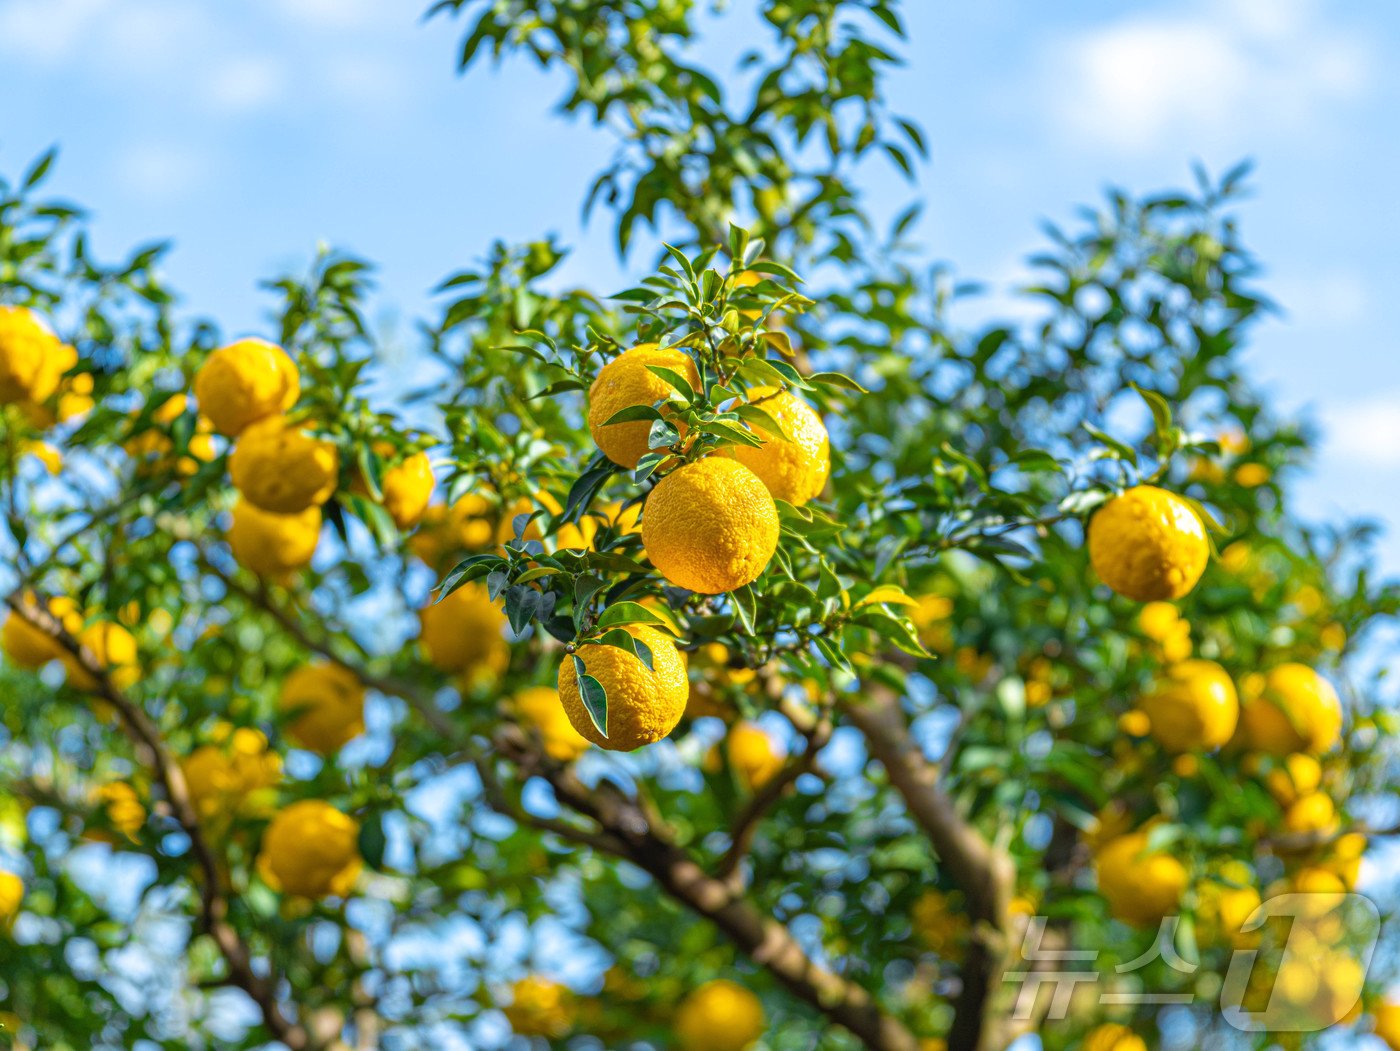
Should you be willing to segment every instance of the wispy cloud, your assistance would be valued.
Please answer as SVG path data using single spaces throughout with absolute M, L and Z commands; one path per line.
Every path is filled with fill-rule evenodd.
M 1304 131 L 1333 105 L 1359 97 L 1369 85 L 1373 60 L 1370 46 L 1360 35 L 1338 25 L 1335 7 L 1329 15 L 1311 0 L 1200 0 L 1180 11 L 1132 14 L 1052 43 L 1045 83 L 1061 85 L 1049 95 L 1059 127 L 1078 140 L 1129 154 L 1150 152 L 1184 135 L 1193 147 L 1242 129 Z
M 124 188 L 135 196 L 149 198 L 167 198 L 183 194 L 195 186 L 207 170 L 202 153 L 188 147 L 165 143 L 147 143 L 130 147 L 116 160 L 116 174 Z
M 286 88 L 286 79 L 281 65 L 271 58 L 258 56 L 248 56 L 229 60 L 216 67 L 210 74 L 207 88 L 209 100 L 218 108 L 227 112 L 242 113 L 264 108 L 276 102 Z
M 1390 470 L 1400 468 L 1400 389 L 1337 405 L 1325 411 L 1323 418 L 1325 434 L 1325 450 L 1329 455 L 1342 458 L 1353 465 Z

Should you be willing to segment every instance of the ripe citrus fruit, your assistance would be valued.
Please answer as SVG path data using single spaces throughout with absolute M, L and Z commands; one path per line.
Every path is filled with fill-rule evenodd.
M 588 750 L 589 742 L 575 730 L 562 705 L 558 691 L 548 687 L 538 686 L 523 689 L 513 699 L 513 707 L 522 725 L 532 729 L 537 733 L 547 755 L 561 762 L 570 762 Z
M 317 547 L 322 524 L 322 512 L 316 505 L 294 514 L 278 514 L 265 511 L 245 499 L 240 499 L 233 509 L 228 538 L 233 555 L 238 562 L 260 577 L 277 578 L 309 565 Z
M 731 981 L 718 979 L 703 984 L 688 994 L 678 1007 L 674 1022 L 676 1038 L 682 1051 L 744 1051 L 755 1043 L 764 1033 L 766 1022 L 761 1002 L 751 991 Z
M 752 792 L 770 780 L 784 765 L 784 757 L 777 749 L 768 733 L 752 723 L 740 722 L 731 728 L 727 738 L 726 747 L 729 764 L 746 790 Z
M 558 1039 L 567 1035 L 573 1026 L 573 1011 L 571 991 L 558 982 L 531 974 L 515 982 L 512 986 L 511 1002 L 502 1009 L 515 1034 L 520 1036 Z
M 263 340 L 251 338 L 235 342 L 212 352 L 195 376 L 194 389 L 201 411 L 220 433 L 233 437 L 258 420 L 286 412 L 294 405 L 300 395 L 300 380 L 295 364 L 282 348 Z
M 7 871 L 0 870 L 0 932 L 6 933 L 10 931 L 20 910 L 24 895 L 24 884 L 20 877 Z
M 19 667 L 33 671 L 62 656 L 63 651 L 58 641 L 47 633 L 33 626 L 17 612 L 9 611 L 0 631 L 0 646 L 12 662 Z M 76 637 L 82 629 L 83 618 L 75 602 L 63 596 L 55 596 L 48 601 L 49 614 L 58 620 L 70 636 Z M 26 605 L 33 605 L 36 600 L 32 593 L 26 593 L 25 598 Z
M 1088 529 L 1089 555 L 1094 568 L 1103 582 L 1120 595 L 1139 601 L 1178 599 L 1190 592 L 1201 577 L 1209 558 L 1209 546 L 1204 525 L 1192 507 L 1179 497 L 1155 486 L 1139 485 L 1108 501 L 1091 518 Z
M 1112 840 L 1098 850 L 1095 859 L 1100 894 L 1104 897 L 1113 916 L 1135 927 L 1154 927 L 1166 916 L 1176 912 L 1188 882 L 1187 871 L 1180 861 L 1168 854 L 1160 852 L 1145 853 L 1149 830 L 1143 829 Z
M 1219 871 L 1220 878 L 1205 880 L 1197 889 L 1197 933 L 1200 940 L 1208 944 L 1223 944 L 1235 948 L 1244 948 L 1256 943 L 1259 936 L 1254 932 L 1245 932 L 1240 928 L 1261 903 L 1261 896 L 1253 884 L 1254 877 L 1248 866 L 1239 861 L 1227 862 Z
M 1323 792 L 1315 791 L 1302 796 L 1287 807 L 1284 817 L 1284 827 L 1288 832 L 1298 834 L 1308 834 L 1334 831 L 1337 825 L 1335 806 L 1331 798 Z
M 762 573 L 776 550 L 780 524 L 773 499 L 755 473 L 734 459 L 710 457 L 679 467 L 660 481 L 645 500 L 642 523 L 642 540 L 651 562 L 671 584 L 702 594 L 720 594 L 750 583 Z
M 1373 1021 L 1373 1033 L 1393 1051 L 1400 1051 L 1400 1001 L 1387 1000 L 1378 1004 L 1372 1009 Z
M 1086 1034 L 1080 1046 L 1081 1051 L 1147 1051 L 1147 1045 L 1143 1039 L 1126 1026 L 1115 1023 L 1108 1023 L 1096 1027 Z
M 279 697 L 279 709 L 291 718 L 289 731 L 293 739 L 302 747 L 325 756 L 333 754 L 349 741 L 364 731 L 364 709 L 365 689 L 355 675 L 342 666 L 325 661 L 296 668 L 284 681 Z
M 1276 755 L 1298 752 L 1321 754 L 1333 747 L 1339 739 L 1342 720 L 1340 700 L 1331 684 L 1314 670 L 1299 663 L 1286 663 L 1273 669 L 1265 676 L 1260 693 L 1246 701 L 1241 714 L 1241 730 L 1249 745 L 1256 749 Z
M 238 814 L 258 814 L 271 800 L 271 790 L 280 782 L 282 774 L 281 757 L 270 749 L 267 738 L 261 731 L 251 727 L 236 728 L 221 722 L 214 731 L 214 743 L 198 747 L 180 764 L 193 805 L 203 821 L 225 822 Z
M 799 506 L 818 496 L 825 485 L 830 470 L 829 437 L 824 423 L 812 407 L 791 392 L 763 386 L 751 392 L 748 401 L 771 416 L 781 430 L 781 434 L 774 434 L 760 424 L 750 425 L 755 434 L 764 439 L 764 445 L 757 447 L 738 445 L 726 448 L 724 452 L 751 469 L 767 487 L 773 497 Z
M 257 868 L 270 887 L 291 895 L 315 899 L 331 896 L 344 897 L 352 890 L 363 865 L 358 850 L 358 822 L 321 800 L 303 800 L 288 805 L 274 816 L 264 835 Z
M 381 480 L 384 506 L 400 530 L 406 530 L 416 526 L 429 505 L 435 482 L 430 460 L 426 452 L 416 452 L 385 470 Z
M 598 680 L 607 695 L 607 737 L 599 733 L 581 697 L 574 659 L 567 655 L 561 663 L 558 678 L 558 692 L 569 721 L 582 736 L 605 749 L 627 752 L 665 737 L 676 726 L 685 710 L 689 687 L 685 664 L 670 637 L 646 625 L 629 625 L 626 630 L 650 649 L 654 665 L 650 671 L 636 655 L 609 644 L 585 644 L 577 651 L 588 675 Z
M 420 611 L 421 640 L 430 662 L 441 671 L 453 673 L 483 668 L 495 671 L 503 670 L 508 657 L 508 648 L 503 632 L 507 623 L 504 613 L 490 598 L 484 585 L 473 582 L 464 585 L 439 602 L 431 602 Z
M 98 621 L 81 630 L 76 639 L 107 674 L 107 678 L 116 689 L 124 690 L 135 684 L 139 677 L 136 639 L 121 625 L 107 621 Z M 97 691 L 97 680 L 85 670 L 74 656 L 65 652 L 62 656 L 70 686 L 80 691 Z
M 1203 660 L 1188 660 L 1169 667 L 1154 687 L 1140 702 L 1141 709 L 1149 717 L 1152 735 L 1169 751 L 1184 752 L 1215 749 L 1229 741 L 1235 732 L 1239 711 L 1236 689 L 1228 674 L 1219 664 Z
M 0 405 L 21 402 L 42 403 L 55 392 L 64 373 L 77 363 L 77 352 L 59 340 L 42 320 L 31 310 L 21 307 L 0 305 Z
M 116 781 L 98 786 L 92 793 L 91 801 L 102 809 L 108 822 L 114 830 L 134 842 L 147 817 L 147 811 L 135 789 L 128 782 Z M 99 830 L 84 833 L 89 838 L 99 841 L 112 842 L 111 838 Z
M 1264 783 L 1272 796 L 1283 806 L 1289 806 L 1299 798 L 1317 790 L 1321 783 L 1322 769 L 1317 759 L 1305 753 L 1294 753 L 1285 757 L 1282 764 L 1269 771 Z
M 590 387 L 588 401 L 588 425 L 593 439 L 608 458 L 623 467 L 633 469 L 648 451 L 648 438 L 651 422 L 644 420 L 606 425 L 609 419 L 623 409 L 638 405 L 650 405 L 673 394 L 674 386 L 649 370 L 648 365 L 667 368 L 685 377 L 694 389 L 700 386 L 699 376 L 692 358 L 682 350 L 661 348 L 649 343 L 632 348 L 602 367 Z
M 294 514 L 325 503 L 335 491 L 339 469 L 339 457 L 335 444 L 311 435 L 281 416 L 272 416 L 251 424 L 244 429 L 230 457 L 229 465 L 233 483 L 248 501 L 265 511 L 283 514 Z

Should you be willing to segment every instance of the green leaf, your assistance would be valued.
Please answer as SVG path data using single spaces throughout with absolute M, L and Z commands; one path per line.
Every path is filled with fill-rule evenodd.
M 729 593 L 733 603 L 736 615 L 746 634 L 752 636 L 755 632 L 757 613 L 757 597 L 750 584 L 746 584 Z
M 602 426 L 609 426 L 620 423 L 661 420 L 662 416 L 658 409 L 650 405 L 633 405 L 620 410 L 607 419 Z
M 377 871 L 383 870 L 385 849 L 387 845 L 387 838 L 383 824 L 383 812 L 375 811 L 361 822 L 358 838 L 358 850 L 366 866 Z
M 587 674 L 585 662 L 575 653 L 572 657 L 581 698 L 593 724 L 604 738 L 608 738 L 608 701 L 606 691 L 597 678 Z
M 599 636 L 596 642 L 600 644 L 609 645 L 623 650 L 631 654 L 644 664 L 649 671 L 654 671 L 654 665 L 652 651 L 647 645 L 622 628 L 614 628 Z
M 849 390 L 866 395 L 870 392 L 855 380 L 839 372 L 820 372 L 814 373 L 807 377 L 808 383 Z
M 669 631 L 671 626 L 665 619 L 638 603 L 629 601 L 615 602 L 607 607 L 597 621 L 597 628 L 603 629 L 637 623 L 661 626 Z
M 687 405 L 693 404 L 696 398 L 696 392 L 686 377 L 672 369 L 663 366 L 653 365 L 647 365 L 646 368 L 651 372 L 664 380 L 673 387 Z

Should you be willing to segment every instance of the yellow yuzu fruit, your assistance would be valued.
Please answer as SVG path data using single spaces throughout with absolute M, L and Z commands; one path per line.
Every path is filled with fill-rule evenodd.
M 590 432 L 595 442 L 609 459 L 623 467 L 633 470 L 648 451 L 648 439 L 651 423 L 645 420 L 606 424 L 611 417 L 625 408 L 640 405 L 650 406 L 674 393 L 674 387 L 663 378 L 651 372 L 646 366 L 664 367 L 682 375 L 695 389 L 700 387 L 699 374 L 690 355 L 679 349 L 661 349 L 657 344 L 647 343 L 630 349 L 606 364 L 600 369 L 589 390 L 587 419 Z
M 1247 700 L 1241 712 L 1241 730 L 1246 741 L 1253 748 L 1276 755 L 1300 752 L 1320 754 L 1330 750 L 1339 740 L 1342 721 L 1341 704 L 1336 692 L 1328 681 L 1311 668 L 1297 663 L 1286 663 L 1269 671 L 1263 681 L 1259 694 Z
M 78 363 L 75 349 L 63 343 L 33 311 L 23 307 L 0 305 L 0 405 L 21 402 L 44 402 L 55 392 L 64 373 Z
M 764 1034 L 766 1021 L 761 1002 L 751 991 L 729 980 L 718 979 L 705 983 L 688 994 L 677 1009 L 674 1021 L 674 1030 L 679 1047 L 684 1051 L 746 1051 Z
M 1227 672 L 1218 663 L 1202 660 L 1189 660 L 1169 666 L 1154 686 L 1140 702 L 1141 709 L 1149 718 L 1152 734 L 1168 751 L 1179 752 L 1215 749 L 1229 741 L 1235 732 L 1239 711 L 1236 689 Z
M 117 690 L 124 690 L 135 684 L 139 677 L 136 639 L 123 627 L 115 622 L 99 621 L 82 628 L 76 639 L 90 655 L 99 667 L 105 670 L 108 679 Z M 62 659 L 67 670 L 67 679 L 70 686 L 81 691 L 96 691 L 99 683 L 80 664 L 75 656 L 64 652 Z
M 291 804 L 276 813 L 264 834 L 258 861 L 258 871 L 272 888 L 294 896 L 315 899 L 331 896 L 344 897 L 352 890 L 362 867 L 358 846 L 359 825 L 353 818 L 321 800 L 303 800 Z
M 233 483 L 247 500 L 263 510 L 283 514 L 294 514 L 325 503 L 335 491 L 339 469 L 339 455 L 334 443 L 313 436 L 283 416 L 270 416 L 252 423 L 243 429 L 228 462 Z
M 511 1002 L 501 1009 L 509 1022 L 514 1033 L 520 1036 L 556 1039 L 564 1037 L 572 1029 L 574 1014 L 570 989 L 557 982 L 535 975 L 530 975 L 515 982 L 511 988 Z
M 727 592 L 749 583 L 761 575 L 776 550 L 779 534 L 779 521 L 773 498 L 758 477 L 748 468 L 731 458 L 709 457 L 680 467 L 663 478 L 647 496 L 642 519 L 642 542 L 653 565 L 673 585 L 706 595 Z
M 685 711 L 689 688 L 685 663 L 670 637 L 646 625 L 627 625 L 626 630 L 651 651 L 653 667 L 649 670 L 636 655 L 615 646 L 595 643 L 580 645 L 576 656 L 583 662 L 586 674 L 598 680 L 607 695 L 607 736 L 603 735 L 595 725 L 582 699 L 574 659 L 566 655 L 558 671 L 558 696 L 575 730 L 588 740 L 608 750 L 629 751 L 659 740 L 671 732 Z
M 194 380 L 194 389 L 201 411 L 220 433 L 234 438 L 252 423 L 288 411 L 300 396 L 300 380 L 296 365 L 283 349 L 265 340 L 250 338 L 237 341 L 213 351 L 200 368 Z
M 322 512 L 318 505 L 293 514 L 281 514 L 265 511 L 243 497 L 234 507 L 227 537 L 234 557 L 241 564 L 259 577 L 276 578 L 309 566 L 318 545 L 322 524 Z
M 522 724 L 538 734 L 546 754 L 561 762 L 571 762 L 589 749 L 589 741 L 577 732 L 565 711 L 558 690 L 542 686 L 528 687 L 516 694 L 511 703 Z
M 1100 893 L 1108 903 L 1111 914 L 1132 926 L 1146 927 L 1155 925 L 1178 908 L 1188 882 L 1187 870 L 1179 860 L 1164 852 L 1146 853 L 1149 831 L 1145 829 L 1112 839 L 1098 850 L 1095 861 Z
M 1292 753 L 1283 758 L 1282 763 L 1270 770 L 1265 779 L 1266 786 L 1277 802 L 1285 806 L 1291 805 L 1301 797 L 1315 791 L 1321 783 L 1322 769 L 1317 759 L 1305 753 Z
M 726 752 L 730 766 L 746 790 L 752 792 L 761 787 L 782 769 L 786 757 L 778 750 L 769 734 L 759 726 L 748 722 L 739 722 L 730 728 L 726 742 Z
M 508 656 L 508 646 L 503 633 L 507 623 L 504 612 L 491 599 L 485 585 L 475 582 L 468 582 L 437 603 L 432 601 L 420 610 L 421 641 L 431 663 L 441 671 L 454 673 L 483 668 L 500 671 Z
M 1088 1032 L 1080 1044 L 1081 1051 L 1147 1051 L 1147 1045 L 1143 1039 L 1126 1026 L 1114 1023 L 1107 1023 L 1098 1026 Z
M 1204 524 L 1189 504 L 1174 494 L 1154 486 L 1138 485 L 1109 500 L 1093 514 L 1088 527 L 1089 555 L 1094 568 L 1103 582 L 1120 595 L 1139 601 L 1178 599 L 1190 592 L 1204 572 L 1210 551 Z
M 1336 828 L 1337 820 L 1335 806 L 1331 798 L 1323 792 L 1312 792 L 1301 796 L 1286 809 L 1284 816 L 1284 828 L 1289 832 L 1297 834 L 1308 834 L 1332 831 Z
M 299 746 L 326 756 L 331 755 L 364 731 L 364 713 L 365 687 L 353 673 L 341 665 L 323 661 L 298 667 L 286 677 L 279 694 L 279 710 L 290 717 L 289 733 Z
M 1400 1051 L 1400 1001 L 1387 999 L 1377 1004 L 1372 1010 L 1373 1021 L 1372 1033 L 1393 1051 Z
M 62 656 L 63 650 L 59 642 L 46 632 L 32 625 L 20 613 L 10 610 L 0 630 L 0 646 L 12 662 L 23 669 L 34 670 Z M 54 596 L 48 600 L 48 611 L 70 635 L 76 638 L 82 628 L 83 618 L 75 602 L 64 596 Z M 37 602 L 33 593 L 26 593 L 23 600 L 28 607 Z
M 8 871 L 0 870 L 0 933 L 7 933 L 12 929 L 21 907 L 24 896 L 24 883 L 20 877 Z
M 826 483 L 830 468 L 829 436 L 821 418 L 811 406 L 791 392 L 772 387 L 761 387 L 749 392 L 748 403 L 767 413 L 779 427 L 781 433 L 773 433 L 761 424 L 750 424 L 750 429 L 765 442 L 762 446 L 737 445 L 723 451 L 751 469 L 767 487 L 773 497 L 799 506 L 819 495 Z

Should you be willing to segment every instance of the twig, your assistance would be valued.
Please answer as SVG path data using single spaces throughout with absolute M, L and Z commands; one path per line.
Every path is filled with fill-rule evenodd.
M 57 642 L 97 684 L 93 693 L 117 711 L 125 730 L 167 798 L 173 816 L 188 838 L 200 873 L 200 926 L 214 941 L 229 967 L 229 979 L 251 997 L 259 1008 L 268 1031 L 292 1051 L 303 1051 L 311 1047 L 309 1035 L 301 1024 L 286 1017 L 277 1001 L 274 978 L 259 976 L 253 969 L 250 950 L 229 920 L 229 892 L 222 879 L 219 862 L 203 833 L 181 768 L 170 753 L 157 726 L 141 708 L 113 685 L 104 667 L 66 631 L 60 621 L 49 613 L 47 604 L 41 597 L 26 603 L 18 591 L 8 596 L 5 602 L 16 615 Z

